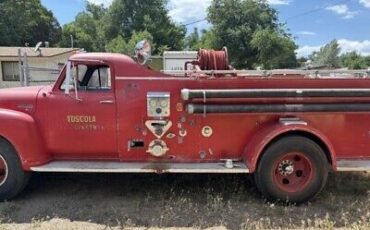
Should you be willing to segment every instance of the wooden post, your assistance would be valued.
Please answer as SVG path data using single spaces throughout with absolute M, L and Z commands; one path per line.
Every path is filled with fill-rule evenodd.
M 22 87 L 25 86 L 24 83 L 24 79 L 23 64 L 21 49 L 20 47 L 18 50 L 18 60 L 19 74 L 19 78 L 20 84 Z
M 27 53 L 25 51 L 24 56 L 24 74 L 25 86 L 29 86 L 30 82 L 30 75 L 28 61 Z

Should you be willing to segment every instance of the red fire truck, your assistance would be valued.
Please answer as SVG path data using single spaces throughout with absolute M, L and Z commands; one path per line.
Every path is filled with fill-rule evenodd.
M 176 71 L 169 74 L 152 70 L 141 63 L 147 59 L 146 52 L 138 52 L 138 61 L 124 55 L 103 53 L 82 53 L 73 55 L 62 70 L 58 79 L 52 86 L 41 86 L 0 90 L 0 200 L 12 199 L 23 189 L 31 172 L 157 173 L 252 173 L 261 194 L 267 199 L 297 203 L 304 202 L 316 196 L 325 185 L 329 171 L 370 171 L 370 80 L 366 71 L 340 73 L 321 71 L 276 70 L 270 71 L 239 71 L 229 67 L 227 52 L 225 48 L 221 51 L 200 50 L 197 60 L 186 63 L 186 70 L 180 74 Z

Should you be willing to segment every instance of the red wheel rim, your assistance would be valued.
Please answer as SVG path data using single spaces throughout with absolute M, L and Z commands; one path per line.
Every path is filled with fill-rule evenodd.
M 294 193 L 304 190 L 309 184 L 312 180 L 314 173 L 313 166 L 311 160 L 302 153 L 298 152 L 292 152 L 286 154 L 282 157 L 276 161 L 274 165 L 273 176 L 274 183 L 282 190 L 285 192 Z
M 3 185 L 6 180 L 6 179 L 8 175 L 8 169 L 7 164 L 4 158 L 0 154 L 0 186 Z

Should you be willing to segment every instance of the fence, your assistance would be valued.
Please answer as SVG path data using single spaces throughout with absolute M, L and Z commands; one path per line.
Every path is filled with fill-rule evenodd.
M 26 52 L 22 53 L 20 48 L 18 51 L 19 75 L 20 85 L 22 86 L 41 85 L 45 85 L 53 83 L 59 75 L 60 69 L 49 68 L 33 66 L 30 66 L 29 61 L 29 59 Z

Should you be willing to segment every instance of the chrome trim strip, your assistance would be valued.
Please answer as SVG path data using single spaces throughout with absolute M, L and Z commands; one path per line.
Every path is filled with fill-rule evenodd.
M 291 125 L 302 125 L 306 126 L 308 123 L 304 121 L 299 119 L 300 118 L 280 118 L 279 120 L 279 124 L 280 123 L 286 126 Z
M 370 160 L 341 160 L 337 161 L 337 171 L 347 172 L 354 171 L 365 171 L 370 172 Z
M 189 81 L 196 80 L 195 78 L 187 77 L 122 77 L 118 76 L 114 79 L 119 80 L 151 80 L 149 81 L 156 80 L 172 80 L 185 81 Z
M 230 169 L 225 167 L 223 163 L 131 163 L 109 162 L 87 161 L 57 161 L 55 162 L 51 162 L 45 165 L 31 167 L 31 171 L 42 172 L 68 172 L 91 173 L 226 173 L 249 173 L 249 170 L 244 163 L 239 162 L 235 162 L 235 167 Z

